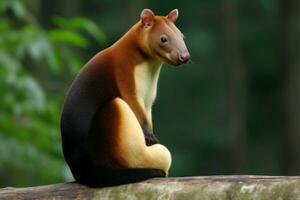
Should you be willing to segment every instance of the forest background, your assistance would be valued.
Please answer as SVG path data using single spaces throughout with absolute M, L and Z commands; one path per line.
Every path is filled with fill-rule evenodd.
M 154 129 L 157 136 L 172 152 L 173 161 L 170 176 L 181 176 L 242 174 L 273 175 L 300 175 L 300 158 L 299 154 L 300 134 L 300 1 L 294 0 L 186 0 L 161 1 L 157 0 L 32 0 L 0 0 L 0 186 L 28 186 L 70 181 L 72 177 L 62 156 L 59 124 L 61 110 L 66 92 L 73 79 L 84 64 L 99 51 L 109 46 L 119 38 L 137 21 L 143 8 L 151 8 L 157 15 L 165 15 L 175 8 L 179 8 L 179 17 L 176 24 L 183 31 L 192 59 L 188 64 L 179 68 L 166 65 L 162 69 L 158 89 L 158 96 L 153 109 Z

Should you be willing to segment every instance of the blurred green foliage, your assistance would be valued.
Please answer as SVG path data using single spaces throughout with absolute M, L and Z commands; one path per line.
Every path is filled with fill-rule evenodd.
M 106 39 L 105 35 L 100 28 L 88 19 L 79 17 L 73 18 L 53 17 L 54 26 L 50 29 L 43 28 L 36 18 L 27 10 L 23 1 L 19 0 L 1 0 L 0 5 L 0 95 L 0 139 L 0 185 L 35 185 L 45 183 L 56 182 L 72 179 L 67 172 L 65 163 L 62 158 L 59 127 L 60 111 L 63 98 L 62 84 L 58 80 L 61 74 L 67 74 L 74 75 L 83 65 L 82 58 L 76 49 L 88 47 L 90 42 L 86 34 L 87 33 L 99 43 L 104 43 Z M 54 88 L 46 88 L 50 81 Z

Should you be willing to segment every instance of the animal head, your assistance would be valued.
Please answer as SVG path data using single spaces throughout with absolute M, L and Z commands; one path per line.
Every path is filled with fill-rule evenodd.
M 153 56 L 157 58 L 163 62 L 168 63 L 175 66 L 185 63 L 189 62 L 190 55 L 185 44 L 184 40 L 184 36 L 180 30 L 174 24 L 178 17 L 178 10 L 176 9 L 172 10 L 167 16 L 157 16 L 149 9 L 144 9 L 141 13 L 140 21 L 144 35 L 143 40 L 148 53 Z

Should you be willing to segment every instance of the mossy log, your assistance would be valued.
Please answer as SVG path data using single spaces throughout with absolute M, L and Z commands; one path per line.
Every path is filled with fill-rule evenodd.
M 120 200 L 125 199 L 133 200 L 154 199 L 164 199 L 211 200 L 300 200 L 300 177 L 281 177 L 259 176 L 209 176 L 207 177 L 193 177 L 171 178 L 158 178 L 149 180 L 142 182 L 114 187 L 100 188 L 91 188 L 75 183 L 66 183 L 42 186 L 23 188 L 6 188 L 0 189 L 0 199 L 27 199 L 33 200 L 37 199 L 41 200 L 46 199 L 105 199 L 116 199 Z

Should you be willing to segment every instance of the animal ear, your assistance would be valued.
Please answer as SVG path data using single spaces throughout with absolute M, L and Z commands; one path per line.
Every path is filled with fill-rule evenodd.
M 171 20 L 173 22 L 175 22 L 177 19 L 179 14 L 178 9 L 175 9 L 171 11 L 167 16 L 167 18 Z
M 154 20 L 155 14 L 149 9 L 145 9 L 141 12 L 141 16 L 140 16 L 142 24 L 146 27 L 152 26 L 154 22 Z

